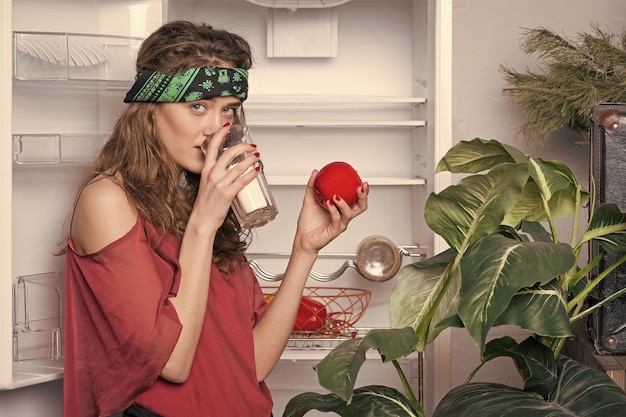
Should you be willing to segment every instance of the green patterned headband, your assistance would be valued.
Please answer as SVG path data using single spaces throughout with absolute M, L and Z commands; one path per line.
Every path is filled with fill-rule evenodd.
M 139 73 L 134 84 L 128 92 L 124 100 L 125 103 L 136 102 L 188 102 L 216 97 L 229 96 L 236 97 L 243 101 L 247 98 L 248 86 L 248 71 L 239 68 L 212 67 L 193 68 L 179 72 L 173 77 L 157 71 L 146 70 Z

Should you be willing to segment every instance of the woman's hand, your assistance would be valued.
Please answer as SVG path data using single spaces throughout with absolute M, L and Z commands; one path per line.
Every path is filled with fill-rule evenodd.
M 200 213 L 204 222 L 210 222 L 216 229 L 221 226 L 236 195 L 258 175 L 258 170 L 249 168 L 258 163 L 260 155 L 255 149 L 255 145 L 243 143 L 228 147 L 220 156 L 219 153 L 229 128 L 229 124 L 219 129 L 202 149 L 205 155 L 205 162 L 202 170 L 198 196 L 194 205 L 193 213 Z M 238 163 L 233 167 L 229 169 L 231 162 L 245 152 L 252 154 Z
M 351 207 L 342 199 L 338 196 L 334 196 L 332 202 L 326 201 L 323 208 L 315 198 L 314 183 L 319 171 L 314 170 L 307 184 L 303 204 L 297 224 L 296 236 L 294 242 L 294 250 L 306 254 L 316 254 L 321 249 L 346 230 L 350 221 L 357 216 L 366 211 L 368 203 L 367 199 L 369 191 L 369 185 L 365 181 L 357 190 L 357 203 Z

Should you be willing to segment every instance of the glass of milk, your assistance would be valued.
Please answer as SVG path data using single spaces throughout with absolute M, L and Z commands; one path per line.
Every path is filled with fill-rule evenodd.
M 249 229 L 262 226 L 274 219 L 278 213 L 278 210 L 266 179 L 261 161 L 257 165 L 251 166 L 250 170 L 258 166 L 260 167 L 259 173 L 254 180 L 238 193 L 232 204 L 232 208 L 242 227 Z M 226 136 L 223 148 L 225 149 L 239 143 L 253 143 L 251 137 L 249 129 L 246 125 L 235 124 L 230 127 L 229 133 Z M 250 154 L 244 153 L 233 161 L 230 167 L 232 167 Z

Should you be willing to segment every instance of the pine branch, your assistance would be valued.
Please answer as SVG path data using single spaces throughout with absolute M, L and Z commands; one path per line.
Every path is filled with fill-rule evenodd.
M 535 54 L 541 59 L 543 64 L 539 72 L 519 72 L 502 64 L 499 69 L 504 75 L 505 80 L 511 87 L 503 89 L 504 93 L 510 96 L 513 102 L 523 107 L 526 114 L 526 120 L 517 132 L 528 142 L 545 143 L 553 133 L 565 127 L 569 127 L 582 136 L 585 140 L 589 140 L 589 115 L 591 107 L 598 102 L 626 102 L 626 31 L 619 36 L 602 31 L 597 24 L 592 24 L 592 33 L 579 33 L 576 39 L 568 39 L 547 28 L 528 29 L 524 33 L 521 49 L 528 55 Z

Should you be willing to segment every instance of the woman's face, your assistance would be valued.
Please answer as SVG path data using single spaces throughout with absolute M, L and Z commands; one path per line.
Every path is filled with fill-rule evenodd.
M 183 169 L 199 174 L 203 167 L 205 158 L 201 148 L 205 140 L 212 140 L 214 133 L 227 122 L 233 123 L 237 109 L 241 106 L 241 101 L 234 97 L 216 97 L 211 99 L 189 102 L 163 103 L 158 106 L 156 113 L 156 121 L 162 143 L 173 160 Z

